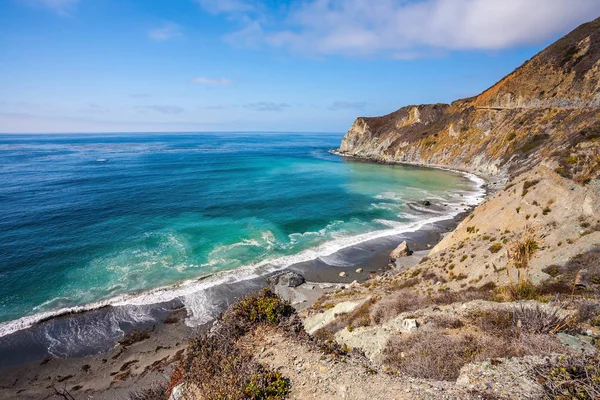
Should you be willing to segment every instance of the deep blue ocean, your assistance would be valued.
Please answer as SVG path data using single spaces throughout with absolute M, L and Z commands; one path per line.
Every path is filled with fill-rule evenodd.
M 283 268 L 299 261 L 328 256 L 346 246 L 409 229 L 456 214 L 465 203 L 474 201 L 475 182 L 458 173 L 432 169 L 372 164 L 347 160 L 328 151 L 340 145 L 342 134 L 206 133 L 198 134 L 0 135 L 0 335 L 10 333 L 58 310 L 96 304 L 146 303 L 180 295 L 182 290 L 193 290 L 193 284 L 153 293 L 155 289 L 230 270 L 229 279 Z M 448 205 L 441 211 L 418 206 L 424 198 Z M 328 260 L 341 265 L 345 260 Z

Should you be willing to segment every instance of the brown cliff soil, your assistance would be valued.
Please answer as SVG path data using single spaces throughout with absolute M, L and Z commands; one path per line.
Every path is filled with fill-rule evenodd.
M 488 90 L 473 98 L 456 101 L 450 105 L 443 104 L 408 106 L 382 117 L 358 118 L 343 139 L 340 149 L 340 153 L 389 162 L 401 162 L 450 167 L 496 177 L 508 174 L 513 176 L 543 162 L 549 164 L 560 173 L 586 183 L 600 174 L 600 37 L 600 18 L 580 27 L 538 54 Z

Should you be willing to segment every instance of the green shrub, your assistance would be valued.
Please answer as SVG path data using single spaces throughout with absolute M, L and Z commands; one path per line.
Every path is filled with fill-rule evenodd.
M 493 244 L 487 249 L 494 254 L 500 251 L 503 247 L 503 246 L 501 243 L 497 242 Z

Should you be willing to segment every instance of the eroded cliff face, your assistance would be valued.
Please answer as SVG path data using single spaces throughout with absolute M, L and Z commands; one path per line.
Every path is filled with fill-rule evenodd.
M 449 105 L 444 104 L 409 106 L 382 117 L 358 118 L 345 136 L 339 149 L 342 153 L 381 161 L 413 163 L 455 168 L 492 176 L 515 174 L 526 170 L 542 162 L 558 169 L 565 167 L 566 158 L 581 166 L 567 173 L 580 174 L 585 164 L 594 163 L 599 154 L 600 118 L 600 18 L 580 27 L 544 50 L 492 87 L 474 98 L 459 100 Z

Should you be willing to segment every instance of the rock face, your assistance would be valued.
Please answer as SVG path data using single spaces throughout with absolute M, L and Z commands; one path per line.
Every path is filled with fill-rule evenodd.
M 391 263 L 395 262 L 398 258 L 403 257 L 405 257 L 411 255 L 412 253 L 409 248 L 406 241 L 403 241 L 398 247 L 391 252 L 390 257 L 390 261 Z
M 297 287 L 305 282 L 305 278 L 301 275 L 292 271 L 288 271 L 281 274 L 271 277 L 267 280 L 270 285 L 276 286 Z
M 344 154 L 386 162 L 400 162 L 449 167 L 492 176 L 512 175 L 527 170 L 543 161 L 551 159 L 560 164 L 560 153 L 579 153 L 591 145 L 596 149 L 600 146 L 595 140 L 600 129 L 600 18 L 581 26 L 544 50 L 492 87 L 475 97 L 456 101 L 451 104 L 408 106 L 382 117 L 358 118 L 343 139 L 339 151 Z

